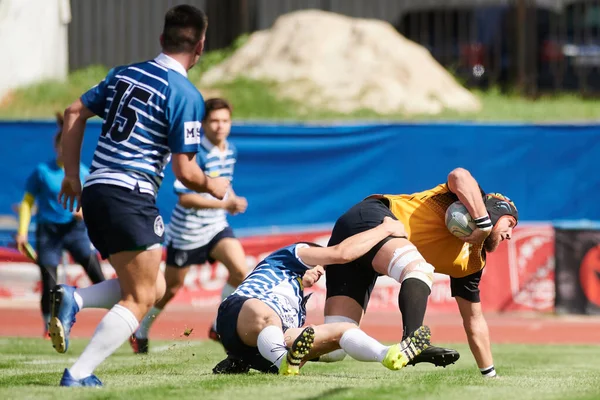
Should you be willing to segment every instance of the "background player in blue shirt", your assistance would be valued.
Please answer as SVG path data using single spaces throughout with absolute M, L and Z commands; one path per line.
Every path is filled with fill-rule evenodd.
M 248 269 L 244 249 L 228 224 L 226 215 L 228 211 L 232 215 L 245 212 L 247 205 L 246 199 L 238 196 L 230 188 L 227 198 L 220 200 L 207 193 L 194 193 L 176 180 L 174 188 L 179 198 L 166 231 L 167 241 L 167 254 L 165 274 L 167 288 L 164 296 L 145 316 L 130 343 L 135 353 L 148 353 L 148 331 L 158 316 L 183 285 L 191 265 L 201 265 L 208 261 L 212 263 L 216 261 L 222 262 L 229 272 L 229 278 L 222 291 L 222 299 L 230 295 L 246 276 Z M 237 148 L 227 140 L 230 133 L 232 108 L 226 100 L 218 98 L 206 100 L 206 113 L 203 123 L 203 135 L 197 161 L 204 172 L 211 177 L 225 177 L 233 181 L 233 175 L 237 157 Z M 218 341 L 218 335 L 213 323 L 209 331 L 209 337 Z
M 54 139 L 54 148 L 56 152 L 56 158 L 46 162 L 40 163 L 26 181 L 25 193 L 19 211 L 19 225 L 16 241 L 19 251 L 25 252 L 24 247 L 28 242 L 28 230 L 31 218 L 31 211 L 33 204 L 37 203 L 36 249 L 37 257 L 36 262 L 40 268 L 42 284 L 41 308 L 44 325 L 44 337 L 47 336 L 48 324 L 50 320 L 50 292 L 57 283 L 57 268 L 62 258 L 63 251 L 67 250 L 76 262 L 82 265 L 93 284 L 104 281 L 104 277 L 96 254 L 93 250 L 88 236 L 81 212 L 73 213 L 64 209 L 58 201 L 58 194 L 64 174 L 61 146 L 63 119 L 62 114 L 57 114 L 57 122 L 60 129 Z M 81 163 L 80 168 L 81 179 L 85 179 L 89 172 L 86 166 Z
M 381 363 L 389 369 L 399 370 L 429 345 L 430 332 L 428 327 L 420 327 L 401 343 L 391 346 L 385 346 L 361 331 L 356 324 L 341 322 L 303 328 L 306 316 L 306 304 L 308 297 L 304 297 L 303 288 L 312 286 L 325 272 L 322 266 L 342 261 L 349 262 L 363 256 L 380 241 L 391 235 L 398 236 L 405 235 L 404 224 L 386 216 L 382 223 L 376 227 L 348 238 L 339 244 L 331 247 L 322 247 L 314 244 L 300 243 L 288 246 L 274 252 L 262 261 L 257 266 L 235 291 L 220 305 L 217 320 L 217 330 L 228 355 L 228 360 L 237 360 L 238 371 L 224 370 L 222 361 L 212 371 L 216 373 L 246 372 L 250 367 L 265 372 L 277 372 L 283 375 L 297 375 L 304 358 L 312 359 L 340 348 L 356 360 Z
M 161 40 L 162 52 L 156 59 L 112 69 L 104 80 L 84 94 L 66 110 L 63 143 L 65 174 L 60 195 L 64 206 L 72 209 L 74 201 L 80 198 L 85 222 L 92 242 L 104 259 L 108 258 L 119 278 L 81 289 L 61 285 L 54 290 L 53 307 L 49 330 L 54 347 L 61 353 L 67 351 L 69 334 L 77 312 L 90 303 L 110 309 L 98 326 L 89 344 L 71 368 L 65 369 L 60 385 L 65 386 L 102 386 L 101 382 L 93 373 L 96 367 L 124 343 L 137 329 L 140 321 L 154 303 L 164 295 L 165 283 L 159 268 L 161 262 L 164 225 L 158 210 L 155 197 L 161 183 L 165 167 L 171 157 L 174 174 L 186 187 L 198 192 L 208 192 L 221 200 L 230 186 L 228 178 L 208 178 L 195 161 L 201 138 L 201 122 L 204 116 L 204 101 L 200 93 L 187 78 L 187 71 L 196 64 L 204 48 L 207 18 L 201 10 L 189 5 L 179 5 L 167 11 Z M 86 121 L 95 115 L 103 119 L 102 129 L 91 167 L 82 192 L 79 171 L 80 152 Z

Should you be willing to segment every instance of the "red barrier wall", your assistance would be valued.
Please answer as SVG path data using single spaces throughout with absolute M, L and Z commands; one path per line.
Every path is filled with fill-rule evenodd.
M 503 242 L 497 251 L 488 255 L 488 265 L 484 271 L 481 285 L 482 303 L 485 311 L 552 311 L 554 306 L 554 229 L 549 225 L 526 225 L 515 228 L 512 240 Z M 0 300 L 37 303 L 39 298 L 39 269 L 16 251 L 9 249 L 0 249 Z M 186 279 L 185 286 L 172 302 L 214 309 L 220 301 L 220 291 L 226 279 L 227 271 L 222 265 L 211 265 L 193 266 Z M 265 255 L 278 248 L 294 242 L 303 240 L 326 244 L 331 232 L 325 231 L 250 237 L 241 239 L 247 254 L 249 268 L 254 267 Z M 397 311 L 398 284 L 389 278 L 381 276 L 373 293 L 369 307 L 370 312 Z M 436 274 L 435 280 L 428 308 L 428 313 L 459 312 L 450 294 L 449 277 Z M 69 265 L 63 270 L 62 281 L 73 285 L 86 286 L 89 281 L 79 266 Z M 314 288 L 306 290 L 314 292 L 308 305 L 308 309 L 322 309 L 325 297 L 325 283 L 323 278 Z M 103 264 L 106 276 L 114 276 L 114 272 L 109 265 Z

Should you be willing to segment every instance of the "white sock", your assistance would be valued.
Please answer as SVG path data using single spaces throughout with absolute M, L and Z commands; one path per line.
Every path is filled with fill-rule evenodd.
M 320 362 L 327 362 L 325 363 L 337 362 L 341 361 L 346 357 L 347 353 L 342 349 L 338 349 L 333 351 L 326 354 L 320 356 L 318 360 Z
M 138 329 L 135 333 L 135 337 L 139 339 L 147 339 L 149 331 L 152 325 L 158 316 L 163 310 L 156 307 L 152 307 L 142 320 Z
M 236 287 L 234 287 L 231 285 L 227 283 L 223 287 L 221 295 L 222 300 L 223 300 L 230 295 L 236 290 Z
M 342 336 L 339 343 L 341 348 L 349 355 L 353 358 L 359 361 L 370 362 L 382 362 L 384 359 L 389 347 L 385 346 L 374 339 L 358 328 L 347 330 Z
M 135 331 L 138 326 L 138 322 L 135 316 L 129 309 L 117 304 L 104 316 L 97 328 L 90 342 L 75 363 L 69 370 L 74 379 L 82 379 L 91 375 L 97 366 L 101 363 L 122 345 Z
M 281 363 L 287 352 L 283 331 L 277 326 L 272 325 L 263 329 L 258 336 L 257 346 L 261 355 L 266 359 L 270 361 L 279 368 Z
M 76 289 L 74 296 L 75 300 L 78 305 L 80 310 L 84 308 L 99 308 L 110 309 L 121 300 L 121 289 L 118 279 L 111 279 L 83 288 Z

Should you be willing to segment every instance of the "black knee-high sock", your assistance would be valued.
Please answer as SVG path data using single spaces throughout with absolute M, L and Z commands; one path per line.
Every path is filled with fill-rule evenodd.
M 102 271 L 101 266 L 97 257 L 96 254 L 92 253 L 89 258 L 89 259 L 81 263 L 82 266 L 92 282 L 94 284 L 101 282 L 105 280 L 105 278 Z
M 51 311 L 51 301 L 50 290 L 53 289 L 56 284 L 57 268 L 56 266 L 42 266 L 40 265 L 42 285 L 41 308 L 43 315 L 50 315 Z
M 427 284 L 420 280 L 415 278 L 409 278 L 402 282 L 401 288 L 398 299 L 400 310 L 402 314 L 403 326 L 403 339 L 413 332 L 423 324 L 427 303 L 431 290 Z

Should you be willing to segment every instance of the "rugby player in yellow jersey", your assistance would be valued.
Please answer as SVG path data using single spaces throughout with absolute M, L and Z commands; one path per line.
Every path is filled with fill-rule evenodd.
M 482 313 L 478 286 L 485 263 L 486 253 L 495 251 L 501 242 L 511 238 L 512 231 L 518 220 L 518 212 L 513 202 L 498 193 L 485 195 L 470 172 L 458 167 L 449 174 L 447 182 L 429 190 L 409 195 L 372 195 L 354 206 L 336 221 L 328 246 L 336 245 L 348 237 L 379 225 L 387 215 L 403 222 L 407 233 L 407 237 L 387 237 L 364 256 L 348 264 L 328 266 L 326 270 L 327 298 L 325 308 L 325 323 L 342 322 L 353 322 L 358 325 L 367 307 L 370 296 L 378 276 L 386 275 L 401 283 L 399 298 L 399 307 L 402 314 L 404 336 L 422 325 L 433 281 L 433 272 L 450 275 L 452 296 L 456 299 L 471 350 L 483 376 L 488 377 L 496 376 L 492 357 L 488 327 Z M 470 236 L 460 239 L 451 234 L 445 224 L 445 213 L 448 206 L 458 200 L 462 202 L 476 222 L 477 227 Z M 454 350 L 431 346 L 415 359 L 413 363 L 429 362 L 439 366 L 445 366 L 456 361 L 460 355 Z M 337 361 L 346 356 L 340 349 L 320 357 L 320 361 Z

